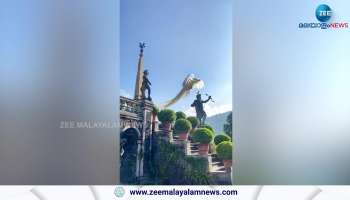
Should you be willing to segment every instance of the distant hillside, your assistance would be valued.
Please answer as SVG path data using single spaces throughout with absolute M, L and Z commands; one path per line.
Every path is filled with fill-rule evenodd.
M 226 119 L 229 114 L 232 111 L 228 111 L 228 112 L 223 113 L 212 116 L 207 118 L 206 120 L 206 124 L 208 124 L 214 128 L 217 134 L 223 132 L 223 127 L 226 122 Z

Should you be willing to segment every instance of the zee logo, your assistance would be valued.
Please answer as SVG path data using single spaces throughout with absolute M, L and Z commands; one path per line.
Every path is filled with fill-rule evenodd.
M 333 11 L 320 11 L 320 16 L 322 17 L 331 16 L 332 12 Z
M 316 18 L 321 22 L 326 22 L 330 19 L 332 15 L 332 11 L 330 7 L 329 6 L 325 4 L 322 4 L 318 6 L 316 10 Z

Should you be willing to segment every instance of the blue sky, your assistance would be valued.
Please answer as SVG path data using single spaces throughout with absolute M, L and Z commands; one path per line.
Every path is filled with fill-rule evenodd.
M 205 87 L 202 91 L 213 96 L 215 102 L 207 106 L 208 115 L 232 109 L 232 0 L 217 1 L 205 0 L 173 0 L 169 1 L 155 0 L 142 1 L 130 0 L 121 0 L 121 67 L 120 71 L 121 77 L 121 95 L 133 95 L 139 49 L 137 44 L 141 41 L 148 43 L 145 51 L 145 69 L 150 70 L 150 79 L 152 83 L 152 98 L 157 103 L 161 103 L 174 97 L 181 88 L 181 84 L 186 76 L 191 73 L 205 82 Z M 189 96 L 175 104 L 171 109 L 189 112 L 190 105 L 194 99 L 196 92 L 192 92 Z

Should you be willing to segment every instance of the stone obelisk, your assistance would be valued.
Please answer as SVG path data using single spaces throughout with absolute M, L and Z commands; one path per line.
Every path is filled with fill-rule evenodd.
M 140 51 L 138 63 L 137 75 L 136 77 L 135 90 L 134 99 L 141 99 L 141 89 L 143 77 L 144 67 L 143 55 L 143 51 L 146 46 L 145 43 L 139 43 Z

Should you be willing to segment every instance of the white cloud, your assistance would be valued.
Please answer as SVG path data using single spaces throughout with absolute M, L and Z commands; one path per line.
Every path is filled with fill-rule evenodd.
M 184 111 L 184 112 L 186 115 L 187 116 L 196 116 L 195 109 L 192 107 L 190 107 L 190 108 Z
M 204 105 L 204 109 L 207 114 L 208 117 L 222 113 L 229 111 L 232 111 L 232 104 L 218 104 L 213 102 L 209 102 L 205 104 Z M 185 112 L 187 116 L 196 116 L 195 108 L 191 107 L 185 111 L 183 112 Z
M 120 89 L 120 96 L 127 97 L 128 98 L 132 98 L 132 95 L 125 90 L 124 89 Z

